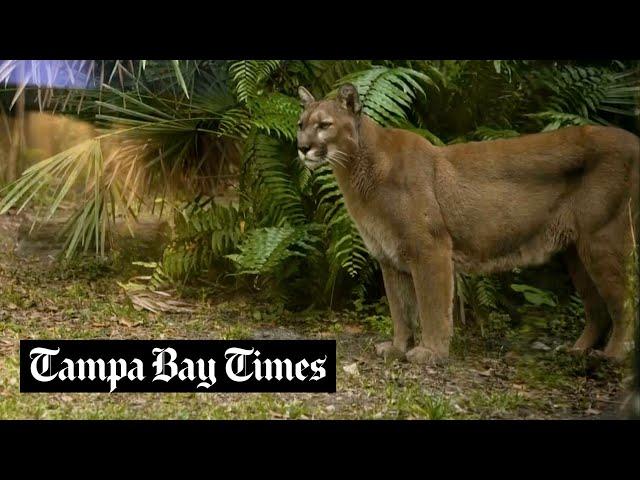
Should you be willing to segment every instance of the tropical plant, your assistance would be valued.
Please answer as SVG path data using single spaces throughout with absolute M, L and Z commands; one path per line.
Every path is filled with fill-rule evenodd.
M 173 237 L 152 274 L 154 285 L 196 283 L 213 272 L 219 281 L 250 280 L 241 285 L 267 292 L 291 303 L 336 305 L 369 292 L 379 293 L 379 274 L 345 208 L 343 200 L 329 167 L 309 173 L 295 157 L 296 121 L 301 109 L 295 96 L 297 85 L 307 85 L 316 97 L 333 96 L 341 83 L 352 82 L 358 87 L 366 114 L 381 125 L 409 129 L 438 145 L 463 141 L 482 141 L 585 123 L 615 124 L 637 131 L 639 87 L 639 62 L 459 61 L 382 61 L 360 60 L 324 61 L 283 60 L 193 61 L 113 60 L 57 63 L 54 67 L 8 60 L 0 63 L 0 83 L 6 84 L 0 99 L 8 111 L 22 94 L 29 107 L 73 115 L 95 123 L 101 135 L 28 168 L 16 182 L 3 191 L 0 212 L 27 206 L 45 188 L 53 192 L 53 201 L 41 209 L 39 219 L 51 218 L 65 199 L 75 198 L 77 206 L 66 229 L 67 257 L 92 248 L 97 255 L 105 255 L 113 226 L 120 216 L 131 225 L 144 208 L 162 214 L 169 204 L 174 220 Z M 511 291 L 496 278 L 458 275 L 458 288 L 468 307 L 478 314 L 501 308 L 496 293 Z M 83 83 L 70 79 L 75 70 Z

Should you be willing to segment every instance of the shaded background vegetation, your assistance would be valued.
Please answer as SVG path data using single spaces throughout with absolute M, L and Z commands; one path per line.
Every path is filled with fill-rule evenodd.
M 238 290 L 254 292 L 291 309 L 351 307 L 368 313 L 375 320 L 384 291 L 378 266 L 370 257 L 348 215 L 329 166 L 312 173 L 297 161 L 295 145 L 296 124 L 300 109 L 296 95 L 297 85 L 304 85 L 317 97 L 331 96 L 339 85 L 348 81 L 358 86 L 365 113 L 381 125 L 410 129 L 437 145 L 511 137 L 573 125 L 612 124 L 639 133 L 640 62 L 477 61 L 277 61 L 155 61 L 117 60 L 55 62 L 48 67 L 36 62 L 3 61 L 0 66 L 2 112 L 11 140 L 3 161 L 6 187 L 2 192 L 1 212 L 34 203 L 40 220 L 52 219 L 62 204 L 71 201 L 73 208 L 64 231 L 66 257 L 84 253 L 107 256 L 117 221 L 133 224 L 142 212 L 171 218 L 171 238 L 161 257 L 143 265 L 151 269 L 143 288 L 154 289 L 173 287 L 187 294 L 194 285 L 212 292 Z M 483 327 L 500 330 L 522 320 L 523 313 L 535 311 L 552 318 L 548 328 L 558 330 L 570 328 L 566 317 L 582 317 L 582 307 L 558 257 L 546 266 L 494 275 L 458 275 L 456 304 L 460 320 L 471 317 Z M 44 111 L 78 118 L 92 123 L 97 134 L 31 166 L 17 180 L 19 136 L 13 134 L 24 110 Z

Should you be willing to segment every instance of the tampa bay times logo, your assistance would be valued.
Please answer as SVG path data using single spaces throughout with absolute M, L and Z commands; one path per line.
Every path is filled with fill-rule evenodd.
M 215 341 L 193 340 L 169 341 L 129 340 L 68 340 L 52 341 L 22 340 L 20 344 L 20 390 L 24 392 L 176 392 L 203 391 L 228 392 L 335 392 L 335 341 L 298 340 L 294 341 Z

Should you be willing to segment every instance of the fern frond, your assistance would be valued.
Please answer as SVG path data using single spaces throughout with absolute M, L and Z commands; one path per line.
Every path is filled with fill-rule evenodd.
M 608 68 L 589 66 L 564 65 L 554 68 L 548 68 L 532 71 L 531 76 L 531 84 L 540 89 L 540 94 L 548 95 L 543 101 L 541 110 L 545 112 L 557 112 L 569 114 L 603 124 L 607 124 L 606 120 L 600 117 L 601 112 L 613 113 L 627 116 L 639 116 L 638 97 L 640 90 L 640 78 L 637 72 L 632 71 L 615 72 Z M 558 124 L 557 117 L 546 129 L 554 129 Z M 575 119 L 571 124 L 576 124 Z
M 296 129 L 297 121 L 301 111 L 299 101 L 291 97 L 278 93 L 274 93 L 269 95 L 259 97 L 252 103 L 251 116 L 250 122 L 263 132 L 270 136 L 274 136 L 290 141 L 294 141 L 296 137 Z
M 156 285 L 163 280 L 168 280 L 172 283 L 183 283 L 208 271 L 216 261 L 220 261 L 228 254 L 235 251 L 243 235 L 245 222 L 239 209 L 233 205 L 224 206 L 215 203 L 212 198 L 197 198 L 178 209 L 176 214 L 174 236 L 170 244 L 164 251 L 162 261 L 154 271 Z
M 254 133 L 246 140 L 244 158 L 245 172 L 243 176 L 246 180 L 243 190 L 251 199 L 253 211 L 259 225 L 264 226 L 294 225 L 304 223 L 306 218 L 298 183 L 291 173 L 295 171 L 285 153 L 287 150 L 277 140 L 262 134 Z M 293 156 L 289 150 L 289 156 Z
M 408 120 L 407 113 L 417 95 L 425 95 L 425 91 L 418 81 L 419 80 L 435 85 L 430 77 L 421 72 L 403 67 L 391 68 L 380 66 L 376 66 L 367 70 L 355 72 L 342 78 L 336 83 L 336 87 L 347 82 L 353 83 L 359 93 L 364 113 L 382 125 L 397 126 L 406 125 Z
M 578 125 L 588 125 L 595 124 L 595 122 L 579 115 L 554 111 L 545 111 L 537 113 L 524 115 L 527 117 L 539 120 L 545 125 L 542 131 L 549 131 L 556 130 L 563 127 Z
M 474 139 L 485 141 L 506 138 L 514 138 L 520 136 L 520 133 L 514 130 L 508 129 L 496 129 L 484 126 L 478 128 L 472 133 L 471 137 Z
M 456 277 L 458 291 L 465 305 L 470 307 L 475 318 L 482 319 L 486 316 L 487 312 L 498 308 L 498 299 L 499 283 L 494 277 L 482 275 L 472 275 L 458 274 Z
M 256 97 L 261 83 L 280 65 L 280 61 L 276 60 L 243 60 L 234 62 L 229 65 L 229 72 L 231 77 L 235 83 L 235 89 L 238 100 L 242 103 L 247 104 Z
M 316 217 L 319 222 L 326 226 L 328 237 L 328 243 L 326 252 L 330 273 L 325 290 L 331 287 L 342 271 L 352 278 L 358 278 L 364 285 L 371 270 L 372 260 L 353 222 L 346 209 L 342 195 L 330 168 L 325 166 L 318 169 L 313 178 L 313 187 L 317 204 Z
M 237 273 L 242 275 L 247 274 L 266 275 L 272 273 L 279 268 L 291 257 L 296 256 L 304 258 L 311 251 L 316 251 L 319 238 L 312 232 L 318 228 L 312 224 L 296 227 L 288 226 L 259 228 L 251 231 L 239 246 L 240 253 L 225 256 L 236 264 L 238 271 Z
M 310 79 L 311 85 L 310 91 L 322 95 L 332 90 L 338 81 L 356 72 L 366 70 L 372 67 L 372 62 L 368 60 L 333 60 L 331 61 L 309 61 L 305 62 L 310 68 L 312 74 Z

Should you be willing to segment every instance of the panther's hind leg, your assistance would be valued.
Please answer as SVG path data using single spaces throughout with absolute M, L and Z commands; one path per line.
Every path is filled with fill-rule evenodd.
M 631 249 L 631 241 L 628 222 L 624 223 L 625 217 L 621 214 L 601 230 L 589 236 L 578 248 L 578 252 L 583 263 L 599 293 L 605 302 L 611 319 L 611 333 L 603 352 L 606 357 L 616 360 L 622 360 L 626 353 L 626 342 L 630 339 L 629 335 L 632 324 L 632 311 L 628 302 L 630 293 L 628 283 L 630 278 L 628 269 Z
M 592 280 L 577 253 L 575 246 L 571 245 L 564 254 L 564 258 L 570 275 L 576 290 L 583 302 L 585 311 L 585 326 L 581 335 L 577 340 L 572 348 L 572 352 L 581 353 L 592 348 L 599 348 L 604 341 L 611 324 L 611 318 L 607 309 L 607 305 L 599 293 L 596 286 Z

